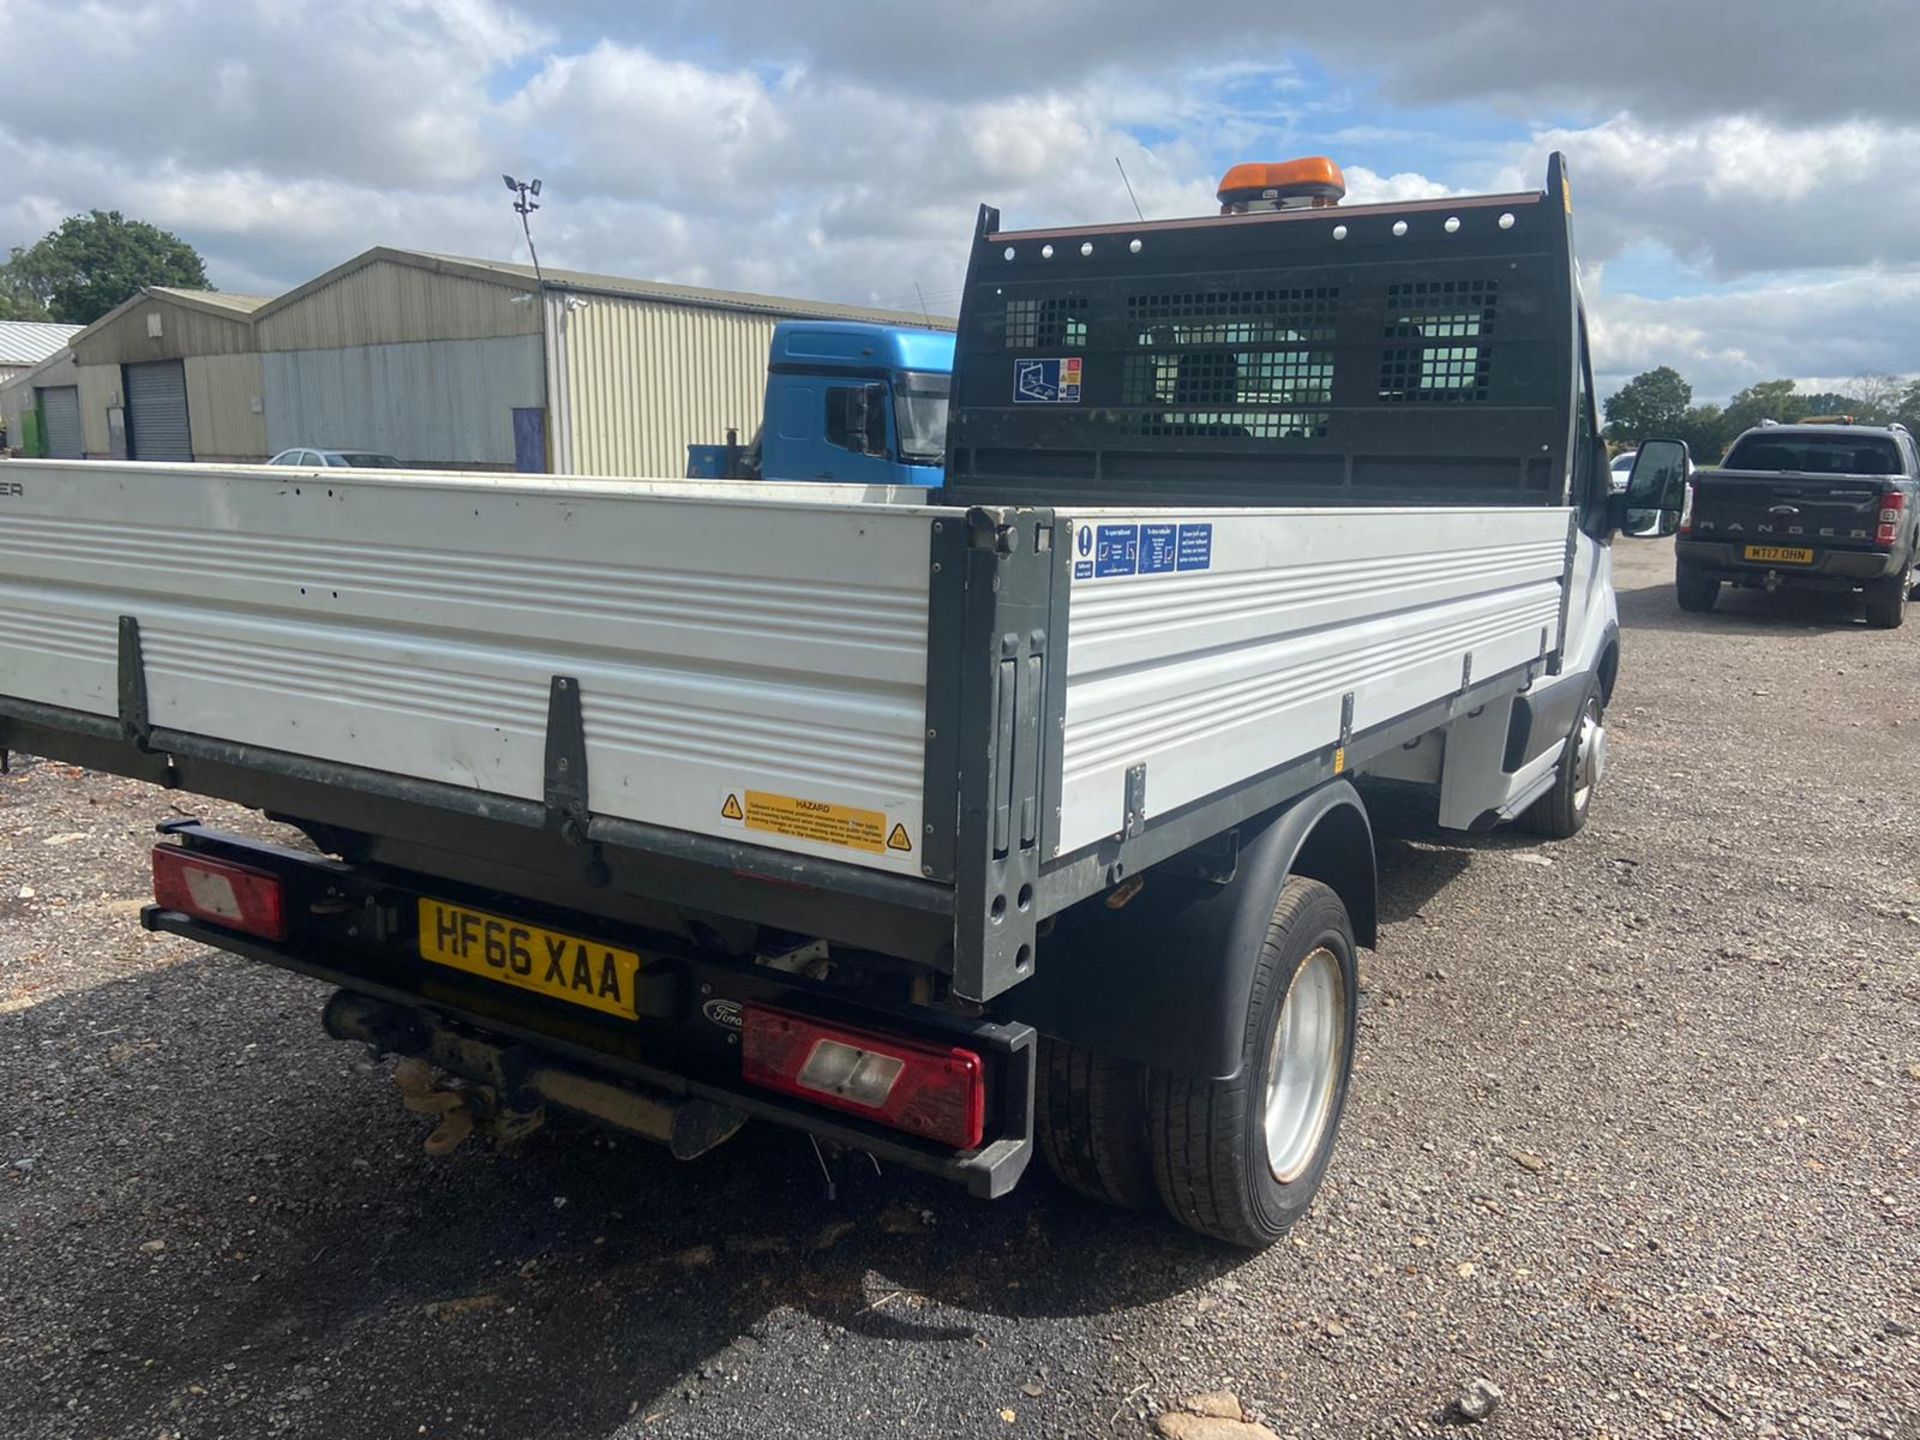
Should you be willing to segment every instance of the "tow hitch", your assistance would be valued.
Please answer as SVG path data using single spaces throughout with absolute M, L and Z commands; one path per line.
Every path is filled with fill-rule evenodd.
M 596 1077 L 566 1067 L 524 1047 L 507 1047 L 456 1028 L 429 1014 L 344 990 L 331 997 L 322 1015 L 323 1026 L 332 1038 L 368 1044 L 376 1053 L 402 1056 L 393 1076 L 408 1110 L 440 1121 L 424 1143 L 429 1155 L 449 1155 L 477 1131 L 501 1149 L 512 1151 L 543 1125 L 548 1105 L 565 1109 L 667 1147 L 677 1160 L 694 1160 L 733 1136 L 747 1120 L 744 1113 L 702 1098 L 677 1096 Z

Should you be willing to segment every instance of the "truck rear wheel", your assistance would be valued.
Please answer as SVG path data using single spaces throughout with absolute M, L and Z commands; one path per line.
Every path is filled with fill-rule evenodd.
M 1145 1117 L 1145 1067 L 1067 1042 L 1041 1037 L 1037 1073 L 1036 1130 L 1040 1151 L 1053 1174 L 1068 1188 L 1089 1199 L 1126 1208 L 1147 1208 L 1157 1199 Z
M 1873 628 L 1891 629 L 1900 627 L 1903 623 L 1914 580 L 1914 568 L 1910 563 L 1904 574 L 1870 584 L 1865 591 L 1865 612 L 1868 625 Z
M 1719 579 L 1700 573 L 1687 566 L 1681 565 L 1676 570 L 1676 597 L 1681 610 L 1696 613 L 1711 611 L 1715 607 L 1720 587 Z
M 1157 1191 L 1170 1214 L 1189 1228 L 1242 1247 L 1259 1248 L 1274 1242 L 1305 1212 L 1324 1175 L 1334 1145 L 1350 1079 L 1357 1015 L 1357 974 L 1352 923 L 1335 891 L 1316 880 L 1288 878 L 1271 917 L 1255 966 L 1238 1072 L 1232 1080 L 1206 1081 L 1154 1070 L 1147 1079 L 1147 1117 Z

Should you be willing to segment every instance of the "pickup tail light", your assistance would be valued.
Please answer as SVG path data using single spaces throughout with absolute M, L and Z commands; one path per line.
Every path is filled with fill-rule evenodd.
M 175 845 L 160 845 L 152 851 L 155 902 L 159 905 L 216 925 L 274 941 L 286 939 L 287 925 L 284 892 L 280 878 L 269 872 L 209 857 Z
M 1695 495 L 1695 483 L 1689 480 L 1684 486 L 1682 506 L 1678 521 L 1677 530 L 1679 535 L 1688 537 L 1691 533 Z
M 1898 544 L 1900 524 L 1904 513 L 1906 498 L 1902 492 L 1890 491 L 1881 497 L 1875 539 L 1876 547 L 1892 549 Z
M 750 1003 L 744 1010 L 742 1032 L 742 1076 L 748 1083 L 848 1112 L 961 1150 L 977 1148 L 983 1136 L 985 1105 L 984 1066 L 979 1054 L 964 1049 L 876 1034 Z

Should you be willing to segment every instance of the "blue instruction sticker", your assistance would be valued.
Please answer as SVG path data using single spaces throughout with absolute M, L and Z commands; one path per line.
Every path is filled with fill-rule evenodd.
M 1094 562 L 1090 560 L 1074 561 L 1073 570 L 1073 577 L 1077 580 L 1092 578 L 1094 573 Z
M 1083 361 L 1081 357 L 1014 359 L 1014 403 L 1041 404 L 1078 404 L 1081 399 L 1081 382 Z
M 1100 578 L 1135 574 L 1138 567 L 1139 543 L 1139 527 L 1135 525 L 1103 525 L 1098 527 L 1095 545 L 1095 575 Z
M 1145 524 L 1140 527 L 1140 550 L 1139 573 L 1143 575 L 1173 572 L 1176 567 L 1177 526 L 1171 524 Z
M 1177 567 L 1178 571 L 1205 570 L 1210 568 L 1211 556 L 1212 524 L 1208 523 L 1181 524 L 1178 528 L 1177 549 Z

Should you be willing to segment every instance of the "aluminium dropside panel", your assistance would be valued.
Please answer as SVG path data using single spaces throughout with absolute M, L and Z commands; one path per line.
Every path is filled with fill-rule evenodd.
M 1546 661 L 1560 648 L 1561 601 L 1572 512 L 1558 507 L 1165 512 L 1077 511 L 1060 526 L 1073 553 L 1056 837 L 1046 858 L 1054 860 L 1220 792 L 1463 692 L 1476 681 Z
M 959 515 L 854 486 L 716 486 L 194 467 L 20 464 L 0 538 L 0 691 L 15 699 L 116 716 L 121 616 L 137 620 L 151 726 L 528 801 L 543 799 L 549 710 L 556 676 L 578 685 L 592 814 L 920 876 L 931 517 Z M 895 826 L 916 841 L 910 851 L 885 845 Z

